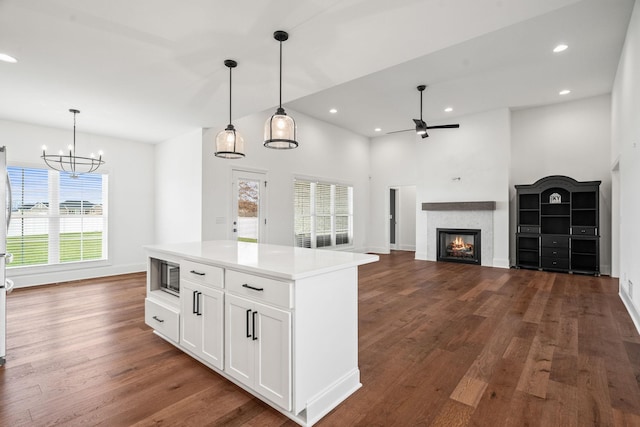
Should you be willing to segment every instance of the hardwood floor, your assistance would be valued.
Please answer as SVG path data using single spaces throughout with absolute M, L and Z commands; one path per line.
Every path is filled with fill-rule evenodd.
M 360 368 L 363 387 L 316 425 L 330 426 L 640 426 L 640 338 L 617 295 L 617 279 L 521 270 L 509 270 L 414 260 L 411 252 L 393 252 L 374 264 L 360 267 L 359 315 L 360 321 Z M 88 425 L 125 426 L 177 425 L 200 426 L 295 426 L 293 422 L 154 335 L 144 323 L 145 274 L 138 274 L 18 290 L 8 296 L 8 357 L 6 366 L 0 369 L 0 426 Z

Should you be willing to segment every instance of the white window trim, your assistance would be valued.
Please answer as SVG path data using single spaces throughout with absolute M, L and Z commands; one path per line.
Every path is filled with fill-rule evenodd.
M 108 255 L 104 259 L 96 260 L 83 260 L 61 263 L 41 265 L 30 265 L 12 266 L 7 263 L 7 274 L 13 277 L 26 276 L 36 274 L 43 274 L 79 270 L 90 268 L 109 267 L 113 265 L 111 258 L 111 254 L 109 237 L 102 240 L 102 251 Z M 104 219 L 105 234 L 109 236 L 110 221 L 109 210 L 109 191 L 110 183 L 103 187 L 103 207 L 107 213 Z M 6 167 L 29 168 L 47 170 L 47 168 L 41 164 L 26 162 L 9 162 Z M 111 181 L 109 170 L 105 169 L 99 172 L 100 175 L 107 175 Z M 58 174 L 56 180 L 60 178 Z

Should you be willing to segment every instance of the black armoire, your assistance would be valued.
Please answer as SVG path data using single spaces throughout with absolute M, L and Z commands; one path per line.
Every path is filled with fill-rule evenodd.
M 556 175 L 543 178 L 530 185 L 516 185 L 517 197 L 516 267 L 600 275 L 599 249 L 599 188 L 601 181 L 579 182 L 569 177 Z

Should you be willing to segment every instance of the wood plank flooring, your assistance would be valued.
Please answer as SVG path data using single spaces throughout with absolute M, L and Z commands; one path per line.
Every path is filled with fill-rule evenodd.
M 616 279 L 522 270 L 509 270 L 413 260 L 413 252 L 393 252 L 374 264 L 360 267 L 359 294 L 359 361 L 363 387 L 316 425 L 330 426 L 640 426 L 640 337 L 619 299 Z M 135 274 L 13 291 L 8 297 L 8 357 L 6 367 L 0 369 L 0 426 L 130 426 L 295 426 L 290 420 L 151 333 L 144 320 L 145 274 Z

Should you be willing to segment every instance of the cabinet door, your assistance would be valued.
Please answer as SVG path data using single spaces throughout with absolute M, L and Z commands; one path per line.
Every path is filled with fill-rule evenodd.
M 257 318 L 254 340 L 255 346 L 255 382 L 254 389 L 259 393 L 288 411 L 291 410 L 291 313 L 255 302 L 255 311 Z
M 182 281 L 180 293 L 181 315 L 181 325 L 180 344 L 185 348 L 196 353 L 198 353 L 202 345 L 202 320 L 199 314 L 198 304 L 200 299 L 200 286 L 194 283 L 187 281 Z
M 200 301 L 202 328 L 202 339 L 201 337 L 202 346 L 200 355 L 211 364 L 219 369 L 223 369 L 223 313 L 224 309 L 223 298 L 223 292 L 205 287 L 202 287 L 202 293 L 200 296 Z
M 227 294 L 225 300 L 225 372 L 239 381 L 253 388 L 254 376 L 254 358 L 253 323 L 253 303 L 245 299 Z

